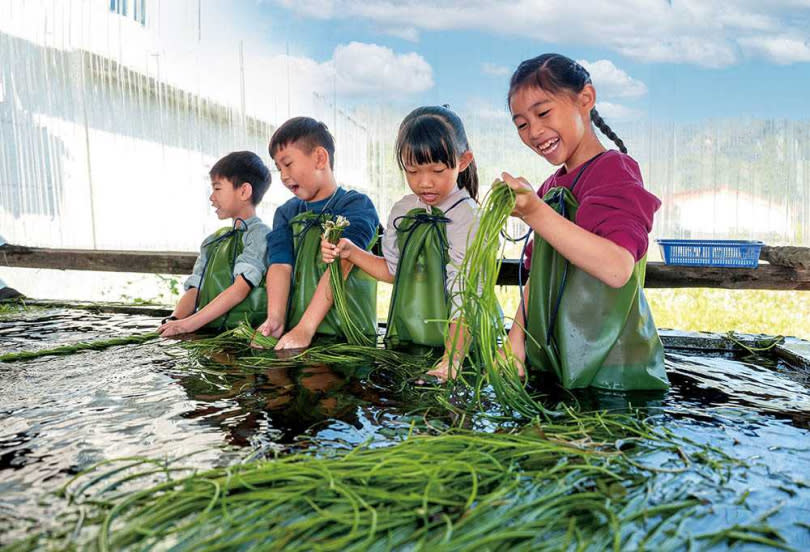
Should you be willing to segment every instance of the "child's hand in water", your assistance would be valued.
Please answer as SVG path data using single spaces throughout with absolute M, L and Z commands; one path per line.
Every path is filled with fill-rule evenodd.
M 455 372 L 450 365 L 449 359 L 446 354 L 431 370 L 427 372 L 427 375 L 433 376 L 443 382 L 449 379 L 455 379 Z M 423 383 L 421 380 L 417 383 Z
M 277 338 L 281 336 L 284 328 L 284 321 L 275 319 L 275 317 L 268 317 L 259 327 L 256 331 L 266 337 L 271 336 Z M 262 348 L 253 342 L 252 341 L 251 346 L 257 348 Z
M 509 360 L 508 364 L 510 368 L 516 367 L 518 377 L 522 379 L 526 376 L 525 361 L 525 351 L 523 355 L 516 354 L 513 350 L 512 358 Z M 503 347 L 497 350 L 498 356 L 503 360 L 503 364 L 507 366 L 507 355 Z
M 448 352 L 445 350 L 444 354 L 439 362 L 435 364 L 431 370 L 427 372 L 427 375 L 433 376 L 443 382 L 451 379 L 455 379 L 457 375 L 457 370 L 463 359 L 463 355 L 458 352 L 455 355 L 455 359 L 451 362 Z M 416 383 L 424 383 L 421 380 Z
M 332 263 L 336 258 L 344 259 L 348 259 L 357 246 L 350 240 L 346 238 L 342 238 L 335 244 L 334 244 L 322 238 L 321 245 L 322 259 L 327 264 Z
M 535 213 L 542 203 L 542 199 L 539 198 L 527 180 L 522 177 L 515 177 L 504 171 L 501 176 L 503 181 L 513 189 L 516 193 L 516 201 L 514 210 L 511 214 L 518 217 L 523 218 L 531 214 Z
M 308 347 L 311 343 L 312 339 L 314 335 L 314 331 L 310 331 L 299 324 L 280 338 L 274 349 L 277 351 L 288 349 L 300 349 Z
M 187 318 L 168 321 L 160 325 L 157 331 L 161 337 L 168 337 L 190 333 L 199 329 L 199 325 L 196 325 Z

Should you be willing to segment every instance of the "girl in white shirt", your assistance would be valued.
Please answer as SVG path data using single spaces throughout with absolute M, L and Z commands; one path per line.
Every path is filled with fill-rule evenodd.
M 325 263 L 342 257 L 379 280 L 395 284 L 385 340 L 392 345 L 409 342 L 424 345 L 444 347 L 444 356 L 429 374 L 445 379 L 454 377 L 469 339 L 457 314 L 460 310 L 456 300 L 460 292 L 461 279 L 456 278 L 468 244 L 473 237 L 478 225 L 477 210 L 478 177 L 475 163 L 461 119 L 445 106 L 426 106 L 412 111 L 401 123 L 396 142 L 397 159 L 412 192 L 398 201 L 392 208 L 383 238 L 383 257 L 377 256 L 343 238 L 336 245 L 322 240 L 322 252 Z

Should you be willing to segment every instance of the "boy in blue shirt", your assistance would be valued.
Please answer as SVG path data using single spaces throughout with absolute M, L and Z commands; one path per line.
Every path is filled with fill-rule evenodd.
M 321 223 L 340 215 L 346 217 L 350 223 L 343 235 L 365 249 L 370 247 L 375 239 L 379 220 L 376 210 L 367 195 L 338 187 L 333 173 L 335 148 L 334 141 L 325 124 L 308 117 L 297 117 L 287 121 L 273 134 L 269 146 L 269 152 L 281 174 L 282 182 L 295 196 L 276 210 L 272 230 L 267 238 L 268 257 L 267 286 L 267 318 L 259 329 L 263 335 L 281 337 L 275 349 L 302 348 L 310 344 L 316 332 L 328 335 L 342 335 L 340 318 L 332 309 L 333 299 L 326 265 L 322 262 L 320 250 Z M 351 312 L 364 333 L 376 335 L 376 284 L 361 271 L 352 269 L 352 264 L 344 261 L 342 265 Z
M 202 242 L 200 255 L 195 263 L 192 274 L 184 284 L 185 292 L 170 315 L 157 330 L 164 337 L 193 332 L 206 325 L 218 331 L 235 325 L 246 317 L 257 324 L 264 316 L 266 297 L 262 283 L 266 268 L 266 239 L 269 229 L 256 215 L 256 207 L 269 187 L 271 178 L 269 169 L 255 153 L 247 151 L 232 152 L 216 162 L 209 172 L 212 190 L 209 198 L 219 219 L 232 219 L 231 227 L 220 229 Z

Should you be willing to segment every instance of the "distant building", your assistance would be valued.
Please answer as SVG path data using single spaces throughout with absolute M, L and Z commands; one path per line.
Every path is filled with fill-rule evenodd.
M 253 52 L 245 52 L 236 33 L 217 33 L 216 40 L 229 40 L 226 50 L 220 43 L 208 44 L 200 32 L 198 0 L 75 0 L 69 3 L 31 0 L 11 0 L 0 3 L 0 225 L 10 243 L 40 246 L 111 249 L 195 250 L 202 236 L 221 225 L 210 210 L 207 172 L 212 162 L 229 151 L 248 149 L 257 152 L 272 167 L 267 150 L 270 135 L 289 115 L 310 115 L 325 121 L 337 139 L 336 174 L 340 184 L 368 192 L 376 200 L 379 195 L 368 177 L 369 134 L 364 126 L 328 99 L 296 84 L 294 59 L 281 70 L 260 65 Z M 274 172 L 274 181 L 258 213 L 271 221 L 274 208 L 291 196 Z
M 783 242 L 792 242 L 795 238 L 795 231 L 790 222 L 794 219 L 793 209 L 786 199 L 779 203 L 742 191 L 724 188 L 717 190 L 702 190 L 677 192 L 664 197 L 663 201 L 668 202 L 674 215 L 668 222 L 671 228 L 676 229 L 676 235 L 667 237 L 731 239 L 767 238 Z

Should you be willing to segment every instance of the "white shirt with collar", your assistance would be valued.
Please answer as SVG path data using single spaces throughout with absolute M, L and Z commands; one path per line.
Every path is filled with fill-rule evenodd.
M 447 276 L 446 289 L 452 298 L 456 298 L 456 294 L 460 291 L 460 284 L 456 278 L 466 252 L 467 247 L 474 237 L 478 227 L 478 205 L 466 189 L 456 189 L 442 202 L 436 206 L 450 219 L 446 226 L 446 232 L 448 243 L 449 262 L 447 266 Z M 396 274 L 400 253 L 397 242 L 394 221 L 415 208 L 423 208 L 430 213 L 430 206 L 421 201 L 417 194 L 408 194 L 394 204 L 389 215 L 382 241 L 382 251 L 390 273 Z M 458 300 L 453 300 L 454 310 L 459 308 Z

